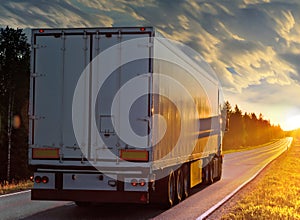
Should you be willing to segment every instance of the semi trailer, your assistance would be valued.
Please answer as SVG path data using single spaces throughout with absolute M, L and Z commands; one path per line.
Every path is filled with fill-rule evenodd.
M 111 27 L 102 28 L 32 29 L 32 40 L 29 118 L 29 163 L 34 169 L 34 185 L 30 195 L 33 200 L 57 200 L 74 201 L 79 206 L 93 203 L 160 203 L 170 207 L 189 196 L 190 189 L 200 184 L 210 184 L 220 179 L 222 174 L 222 140 L 224 124 L 220 85 L 209 65 L 200 57 L 188 51 L 183 45 L 164 38 L 152 27 Z

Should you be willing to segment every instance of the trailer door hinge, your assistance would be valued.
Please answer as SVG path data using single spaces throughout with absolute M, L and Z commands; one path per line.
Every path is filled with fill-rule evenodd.
M 100 35 L 98 30 L 96 33 L 96 34 L 95 38 L 98 39 L 100 39 Z
M 47 45 L 43 45 L 36 44 L 32 45 L 32 49 L 36 49 L 45 48 L 47 47 Z
M 65 148 L 74 150 L 74 151 L 78 149 L 80 149 L 80 147 L 75 145 L 71 146 L 65 146 Z
M 32 47 L 32 49 L 39 49 L 39 45 L 37 44 L 33 44 Z
M 47 75 L 46 74 L 32 73 L 30 76 L 33 78 L 39 77 L 43 77 Z
M 29 115 L 29 119 L 32 120 L 36 120 L 45 119 L 45 117 L 43 116 Z
M 83 39 L 87 39 L 88 38 L 86 30 L 85 32 L 84 30 Z

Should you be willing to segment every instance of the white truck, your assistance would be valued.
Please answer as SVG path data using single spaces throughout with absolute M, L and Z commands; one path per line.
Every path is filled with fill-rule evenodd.
M 163 38 L 151 27 L 113 27 L 104 28 L 32 29 L 32 38 L 29 123 L 29 164 L 35 169 L 31 194 L 32 200 L 56 200 L 75 201 L 77 205 L 86 205 L 92 202 L 119 203 L 161 203 L 171 206 L 187 197 L 191 188 L 201 183 L 209 184 L 220 179 L 222 171 L 222 127 L 220 85 L 213 76 L 213 72 L 200 56 L 190 57 L 182 45 L 175 44 Z

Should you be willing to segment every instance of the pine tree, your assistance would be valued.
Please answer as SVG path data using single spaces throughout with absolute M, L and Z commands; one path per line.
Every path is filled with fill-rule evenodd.
M 26 130 L 28 121 L 27 114 L 23 113 L 27 111 L 29 89 L 30 53 L 29 45 L 27 42 L 27 38 L 22 29 L 15 29 L 7 27 L 0 29 L 0 116 L 1 120 L 0 131 L 0 159 L 3 163 L 0 163 L 0 181 L 8 178 L 9 182 L 12 178 L 19 179 L 23 177 L 27 174 L 25 170 L 27 166 L 27 132 Z
M 239 107 L 236 104 L 234 110 L 231 110 L 231 105 L 227 101 L 222 109 L 222 114 L 226 112 L 229 119 L 229 131 L 225 132 L 223 143 L 223 150 L 229 150 L 236 149 L 247 146 L 253 146 L 265 143 L 270 141 L 275 138 L 280 138 L 284 137 L 284 133 L 280 127 L 280 126 L 272 126 L 269 120 L 264 120 L 262 114 L 260 114 L 258 119 L 254 112 L 249 114 L 247 113 L 243 114 Z

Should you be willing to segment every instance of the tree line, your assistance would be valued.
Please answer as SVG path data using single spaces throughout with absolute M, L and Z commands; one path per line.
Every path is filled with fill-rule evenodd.
M 28 44 L 26 36 L 22 29 L 15 29 L 7 27 L 0 29 L 0 162 L 0 183 L 6 181 L 19 180 L 28 178 L 31 173 L 28 163 L 28 115 L 30 66 L 30 45 Z M 263 119 L 261 113 L 258 117 L 253 113 L 244 113 L 239 109 L 237 104 L 233 110 L 227 101 L 223 109 L 229 120 L 229 131 L 225 133 L 224 142 L 224 149 L 236 148 L 241 146 L 256 145 L 267 142 L 274 138 L 279 138 L 285 135 L 279 126 L 271 125 L 269 121 Z
M 254 146 L 266 143 L 274 139 L 285 137 L 285 133 L 279 125 L 272 125 L 269 120 L 264 120 L 262 113 L 257 117 L 255 113 L 243 113 L 236 104 L 233 110 L 228 100 L 223 108 L 226 115 L 229 123 L 228 130 L 225 134 L 223 140 L 223 150 L 242 148 L 248 146 Z
M 29 172 L 27 160 L 28 138 L 28 114 L 27 112 L 28 106 L 30 67 L 30 46 L 27 42 L 27 38 L 22 29 L 15 29 L 7 27 L 0 29 L 0 162 L 0 184 L 5 181 L 18 180 L 28 177 Z

